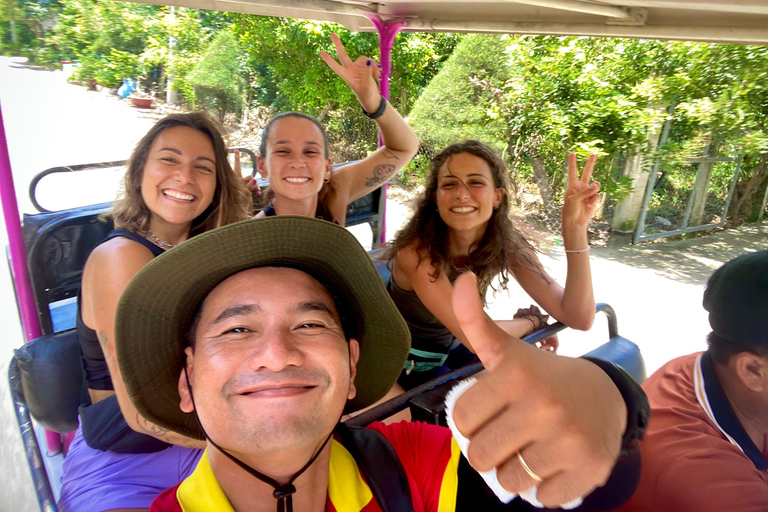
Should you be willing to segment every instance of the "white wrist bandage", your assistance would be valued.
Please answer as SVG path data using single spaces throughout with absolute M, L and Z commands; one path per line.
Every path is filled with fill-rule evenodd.
M 463 455 L 468 460 L 467 455 L 470 442 L 465 436 L 460 433 L 455 424 L 453 418 L 453 412 L 456 400 L 468 389 L 476 383 L 475 377 L 459 382 L 448 394 L 445 399 L 447 423 Z M 498 480 L 496 467 L 491 470 L 478 473 L 502 503 L 508 503 L 519 495 L 509 492 L 501 486 Z M 546 508 L 536 499 L 537 489 L 537 485 L 519 493 L 520 498 L 539 508 Z M 559 507 L 568 510 L 575 508 L 582 504 L 582 499 L 578 498 Z

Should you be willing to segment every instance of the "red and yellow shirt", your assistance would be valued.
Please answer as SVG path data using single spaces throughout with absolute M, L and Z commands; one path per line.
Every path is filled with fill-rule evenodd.
M 409 482 L 414 512 L 455 512 L 458 487 L 458 472 L 460 451 L 447 428 L 420 423 L 402 422 L 391 425 L 376 423 L 368 427 L 381 433 L 392 445 L 399 458 Z M 235 512 L 213 474 L 206 451 L 192 475 L 176 486 L 160 494 L 151 505 L 150 512 Z M 328 483 L 327 512 L 381 512 L 370 489 L 363 478 L 353 456 L 334 438 L 331 442 L 331 450 Z

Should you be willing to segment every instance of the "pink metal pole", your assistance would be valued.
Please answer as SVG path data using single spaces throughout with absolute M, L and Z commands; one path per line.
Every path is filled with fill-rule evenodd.
M 40 336 L 41 331 L 33 294 L 29 280 L 25 250 L 18 207 L 9 155 L 6 133 L 0 103 L 0 199 L 9 242 L 12 273 L 25 341 L 30 341 Z M 61 436 L 57 433 L 46 430 L 46 439 L 49 452 L 56 453 L 62 449 Z
M 25 250 L 22 234 L 21 225 L 9 156 L 6 134 L 0 104 L 0 200 L 2 201 L 3 213 L 9 241 L 13 278 L 26 342 L 41 336 L 41 331 L 36 308 L 27 270 Z
M 381 71 L 380 92 L 388 101 L 389 98 L 389 79 L 391 71 L 391 51 L 396 35 L 407 23 L 400 21 L 384 21 L 377 15 L 367 15 L 368 19 L 373 23 L 377 30 L 380 42 L 380 63 L 382 67 Z M 387 184 L 383 186 L 384 205 L 382 214 L 380 243 L 386 243 L 386 208 Z M 379 138 L 379 146 L 383 145 L 383 141 L 380 133 Z

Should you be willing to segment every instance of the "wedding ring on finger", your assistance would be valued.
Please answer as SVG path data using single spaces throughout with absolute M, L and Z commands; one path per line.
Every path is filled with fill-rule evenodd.
M 537 482 L 543 481 L 543 479 L 530 468 L 523 458 L 521 452 L 517 452 L 517 457 L 521 465 L 524 470 L 531 478 Z

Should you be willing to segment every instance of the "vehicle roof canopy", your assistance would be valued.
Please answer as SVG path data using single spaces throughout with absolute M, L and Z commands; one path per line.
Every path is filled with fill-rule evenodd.
M 746 44 L 768 44 L 768 2 L 760 0 L 519 0 L 450 1 L 438 0 L 380 0 L 374 3 L 358 0 L 152 0 L 147 3 L 263 15 L 332 21 L 341 24 L 354 31 L 372 31 L 376 29 L 367 16 L 378 16 L 383 20 L 404 21 L 404 31 L 467 32 L 593 36 L 688 40 Z

